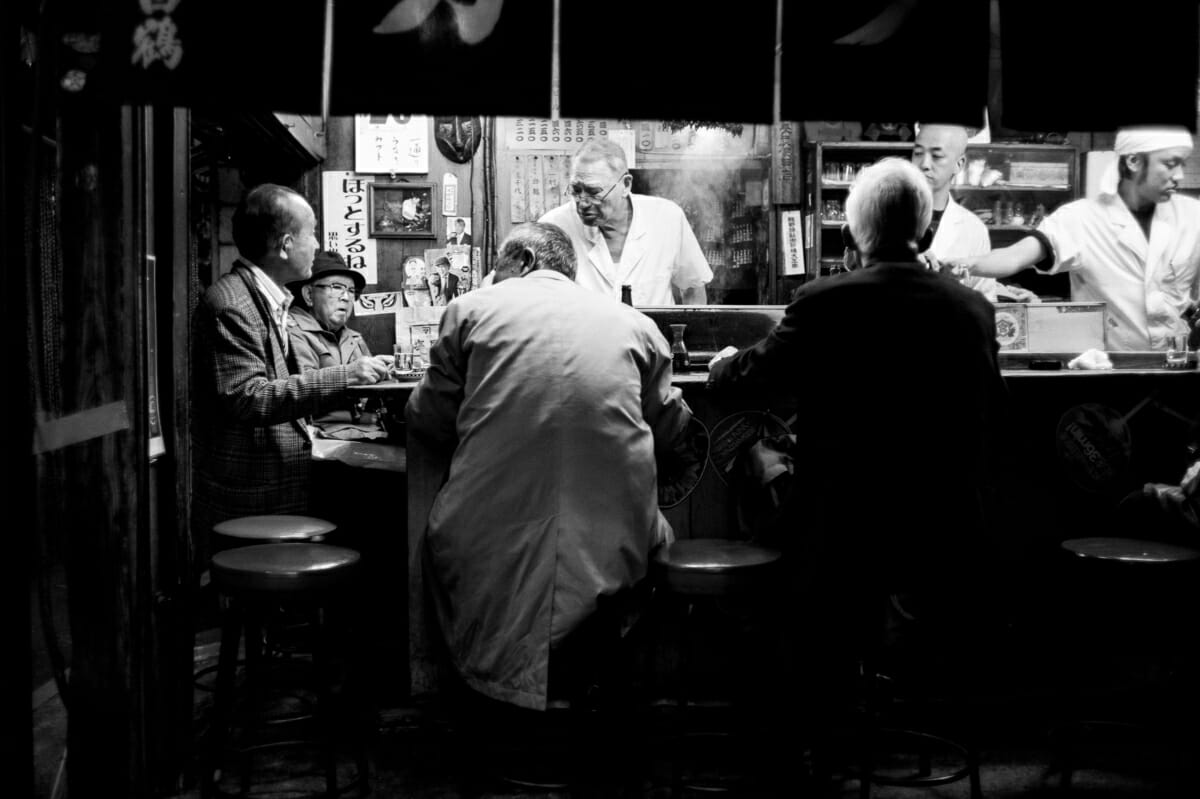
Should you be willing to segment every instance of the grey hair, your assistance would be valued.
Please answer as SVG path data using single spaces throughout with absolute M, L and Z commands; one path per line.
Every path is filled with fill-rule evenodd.
M 545 269 L 559 272 L 574 280 L 577 265 L 574 247 L 566 233 L 557 225 L 539 222 L 530 222 L 515 226 L 500 246 L 499 256 L 501 261 L 515 260 L 519 259 L 523 250 L 528 249 L 534 254 L 535 261 L 534 269 Z
M 593 138 L 581 145 L 573 156 L 572 163 L 602 161 L 615 175 L 623 175 L 628 171 L 628 167 L 624 151 L 622 147 L 609 139 Z
M 278 247 L 285 234 L 297 232 L 300 220 L 296 216 L 291 198 L 304 199 L 302 195 L 288 187 L 267 183 L 255 187 L 248 193 L 236 209 L 232 222 L 234 242 L 240 254 L 258 264 L 263 256 Z
M 887 157 L 862 170 L 849 191 L 845 211 L 851 234 L 860 253 L 865 257 L 876 255 L 894 256 L 906 252 L 915 253 L 919 242 L 932 220 L 932 190 L 919 169 L 906 159 Z

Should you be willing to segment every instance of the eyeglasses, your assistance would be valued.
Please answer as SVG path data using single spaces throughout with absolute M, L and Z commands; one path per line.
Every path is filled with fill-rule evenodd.
M 358 293 L 356 289 L 353 285 L 349 285 L 338 283 L 330 283 L 326 284 L 313 284 L 313 288 L 318 288 L 328 290 L 334 293 L 339 297 L 344 296 L 358 297 Z
M 574 183 L 569 184 L 567 188 L 569 196 L 577 203 L 590 204 L 600 204 L 616 186 L 623 182 L 624 174 L 618 180 L 602 193 L 597 194 L 595 189 L 590 189 L 582 184 Z

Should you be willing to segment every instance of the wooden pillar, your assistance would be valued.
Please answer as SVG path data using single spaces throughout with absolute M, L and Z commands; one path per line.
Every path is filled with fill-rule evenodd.
M 63 274 L 60 290 L 62 330 L 62 417 L 40 420 L 41 442 L 46 451 L 61 452 L 65 478 L 61 502 L 72 640 L 68 740 L 68 784 L 80 793 L 101 785 L 111 796 L 148 796 L 146 658 L 151 596 L 147 541 L 150 510 L 147 487 L 146 389 L 144 363 L 144 192 L 140 179 L 143 134 L 134 109 L 111 105 L 87 87 L 80 91 L 59 90 L 61 184 L 58 188 Z

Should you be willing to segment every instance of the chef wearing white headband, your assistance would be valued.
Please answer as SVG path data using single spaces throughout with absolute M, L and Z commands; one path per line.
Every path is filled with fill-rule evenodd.
M 1170 336 L 1189 331 L 1180 314 L 1197 298 L 1200 272 L 1200 201 L 1177 193 L 1185 162 L 1193 148 L 1193 137 L 1186 129 L 1171 127 L 1138 127 L 1119 130 L 1115 145 L 1117 159 L 1102 176 L 1099 196 L 1071 201 L 1049 214 L 1034 232 L 1011 245 L 985 255 L 949 264 L 957 271 L 1003 279 L 1031 266 L 1046 274 L 1069 273 L 1072 302 L 1107 302 L 1106 350 L 1112 351 L 1162 350 L 1168 347 Z

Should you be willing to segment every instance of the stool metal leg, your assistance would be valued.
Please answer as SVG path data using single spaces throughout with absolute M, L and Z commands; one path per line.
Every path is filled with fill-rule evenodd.
M 243 625 L 240 607 L 233 603 L 222 613 L 222 629 L 219 650 L 217 676 L 212 717 L 205 754 L 206 762 L 202 768 L 201 781 L 201 794 L 207 799 L 215 795 L 217 778 L 220 770 L 221 756 L 229 736 L 233 704 L 238 652 Z
M 264 672 L 263 615 L 261 609 L 252 603 L 246 603 L 244 610 L 244 638 L 246 669 L 246 703 L 251 715 L 256 713 L 263 703 L 266 676 Z M 253 766 L 254 752 L 253 739 L 258 735 L 254 724 L 245 724 L 242 731 L 245 742 L 241 754 L 241 796 L 247 795 L 251 788 L 251 777 Z
M 326 794 L 329 799 L 337 797 L 337 768 L 336 739 L 331 704 L 332 700 L 330 684 L 334 676 L 330 659 L 328 633 L 324 607 L 318 607 L 315 612 L 315 620 L 313 659 L 316 675 L 316 689 L 317 695 L 316 714 L 323 752 L 326 782 Z

